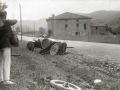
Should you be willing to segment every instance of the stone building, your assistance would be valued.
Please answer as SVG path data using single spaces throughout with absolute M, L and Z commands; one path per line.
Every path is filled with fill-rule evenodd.
M 80 35 L 87 35 L 91 34 L 91 26 L 90 28 L 91 19 L 90 17 L 79 15 L 74 13 L 66 12 L 67 13 L 63 13 L 61 14 L 56 16 L 52 15 L 54 16 L 47 18 L 49 19 L 46 19 L 48 26 L 48 31 L 49 29 L 53 30 L 54 35 L 65 35 L 65 36 L 69 35 L 73 36 Z
M 101 22 L 99 23 L 92 23 L 91 26 L 91 35 L 106 35 L 107 34 L 106 25 Z

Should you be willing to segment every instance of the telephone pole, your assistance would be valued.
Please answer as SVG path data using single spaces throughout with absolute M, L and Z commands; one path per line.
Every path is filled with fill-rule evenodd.
M 34 23 L 34 38 L 35 36 L 35 21 Z
M 14 18 L 14 14 L 12 14 L 13 16 L 13 20 Z M 13 26 L 13 31 L 14 29 L 14 24 Z
M 29 35 L 29 26 L 28 28 L 28 37 Z
M 27 26 L 26 27 L 26 35 L 28 33 Z
M 22 20 L 21 9 L 21 4 L 19 4 L 20 10 L 20 20 L 21 32 L 21 42 L 22 40 Z

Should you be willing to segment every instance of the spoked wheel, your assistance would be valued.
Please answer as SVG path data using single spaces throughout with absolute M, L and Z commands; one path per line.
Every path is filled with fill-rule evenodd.
M 82 89 L 75 85 L 74 84 L 63 81 L 59 80 L 51 80 L 50 82 L 51 86 L 52 86 L 57 89 L 62 90 L 82 90 Z
M 56 42 L 50 49 L 50 55 L 54 55 L 58 52 L 59 48 L 58 44 Z
M 30 42 L 27 43 L 27 47 L 29 51 L 30 50 L 33 51 L 34 49 L 34 43 L 30 41 Z

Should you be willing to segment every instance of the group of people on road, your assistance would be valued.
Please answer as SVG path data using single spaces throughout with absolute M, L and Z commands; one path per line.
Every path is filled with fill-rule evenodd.
M 12 20 L 5 19 L 7 18 L 7 12 L 4 10 L 0 10 L 0 84 L 15 84 L 12 80 L 11 82 L 10 75 L 11 60 L 11 45 L 10 41 L 11 33 L 12 31 L 11 26 L 16 24 L 17 22 L 17 20 L 16 19 Z

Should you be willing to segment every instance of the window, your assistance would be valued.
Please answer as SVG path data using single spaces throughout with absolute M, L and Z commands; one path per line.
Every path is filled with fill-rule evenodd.
M 80 20 L 77 19 L 76 21 L 78 22 Z
M 84 29 L 86 29 L 86 24 L 84 24 Z
M 65 28 L 69 27 L 67 26 L 69 25 L 65 24 Z
M 76 24 L 76 27 L 79 27 L 79 24 Z
M 80 35 L 80 32 L 76 32 L 75 35 Z
M 96 31 L 98 28 L 99 27 L 96 27 Z

